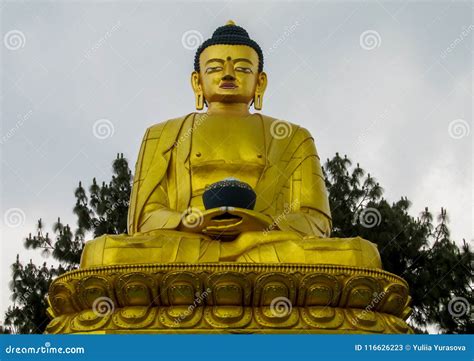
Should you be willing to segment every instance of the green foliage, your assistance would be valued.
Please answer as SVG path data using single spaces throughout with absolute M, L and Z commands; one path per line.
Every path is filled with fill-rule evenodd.
M 95 238 L 103 234 L 118 234 L 127 232 L 127 215 L 131 190 L 132 175 L 125 158 L 120 154 L 114 162 L 112 179 L 108 185 L 103 182 L 101 187 L 97 183 L 96 178 L 93 179 L 93 183 L 90 187 L 90 197 L 89 201 L 81 182 L 76 190 L 75 194 L 77 201 L 73 211 L 78 217 L 78 228 L 76 233 L 83 237 L 86 231 L 92 231 Z
M 324 170 L 333 220 L 333 237 L 351 237 L 360 236 L 377 244 L 382 260 L 383 268 L 402 277 L 409 283 L 412 300 L 413 313 L 410 319 L 416 328 L 432 325 L 447 333 L 474 333 L 472 316 L 469 310 L 473 308 L 474 300 L 472 292 L 473 276 L 472 264 L 474 259 L 472 250 L 464 240 L 460 248 L 450 238 L 447 212 L 442 208 L 435 225 L 433 214 L 426 208 L 416 219 L 408 214 L 410 203 L 406 197 L 391 204 L 382 197 L 383 190 L 370 174 L 365 174 L 358 164 L 354 167 L 349 159 L 336 153 L 334 158 L 325 163 Z
M 53 278 L 58 274 L 58 270 L 53 268 L 48 268 L 45 263 L 41 266 L 37 266 L 30 261 L 27 265 L 21 265 L 18 255 L 16 262 L 11 266 L 12 272 L 12 279 L 9 286 L 12 291 L 12 300 L 15 304 L 9 307 L 6 313 L 4 324 L 10 328 L 9 331 L 16 333 L 26 334 L 31 333 L 42 333 L 46 327 L 48 319 L 45 311 L 47 307 L 45 296 L 48 290 L 49 285 Z
M 73 211 L 77 218 L 77 227 L 74 233 L 68 224 L 64 225 L 59 217 L 52 227 L 54 237 L 44 230 L 43 220 L 38 221 L 36 235 L 29 234 L 24 241 L 25 248 L 41 250 L 43 256 L 51 256 L 60 264 L 56 267 L 47 267 L 45 262 L 41 267 L 35 265 L 31 262 L 25 265 L 20 262 L 19 255 L 12 267 L 12 279 L 10 283 L 13 305 L 9 307 L 5 315 L 3 332 L 22 333 L 43 333 L 48 323 L 46 295 L 49 285 L 54 278 L 63 273 L 77 268 L 88 232 L 92 233 L 94 237 L 104 234 L 117 234 L 126 232 L 127 224 L 128 201 L 130 197 L 132 176 L 127 160 L 120 153 L 113 163 L 113 173 L 112 180 L 107 184 L 103 181 L 102 186 L 98 186 L 95 177 L 89 189 L 89 198 L 81 182 L 75 192 L 76 204 Z

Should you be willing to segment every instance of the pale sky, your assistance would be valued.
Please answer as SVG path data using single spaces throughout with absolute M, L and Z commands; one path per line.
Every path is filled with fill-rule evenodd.
M 61 1 L 39 2 L 1 2 L 1 178 L 2 252 L 0 260 L 1 318 L 9 303 L 10 266 L 19 252 L 23 262 L 43 262 L 38 252 L 24 250 L 23 240 L 41 217 L 49 229 L 58 216 L 75 226 L 76 219 L 72 212 L 75 201 L 73 192 L 80 179 L 88 186 L 93 177 L 108 181 L 111 175 L 111 161 L 122 151 L 133 169 L 145 129 L 150 125 L 194 111 L 194 98 L 189 81 L 196 45 L 229 19 L 244 27 L 265 51 L 265 67 L 269 80 L 262 113 L 302 125 L 313 134 L 322 161 L 338 152 L 347 155 L 378 180 L 385 190 L 384 196 L 393 202 L 406 195 L 412 202 L 411 214 L 416 216 L 427 206 L 437 214 L 442 206 L 448 209 L 453 240 L 473 242 L 472 185 L 473 170 L 472 75 L 473 6 L 471 2 L 449 1 L 361 1 L 333 2 L 320 1 L 250 2 L 237 1 L 217 2 Z

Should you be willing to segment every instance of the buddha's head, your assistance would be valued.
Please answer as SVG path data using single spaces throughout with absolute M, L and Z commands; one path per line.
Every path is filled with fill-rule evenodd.
M 262 106 L 263 96 L 267 83 L 267 77 L 263 70 L 263 52 L 257 43 L 251 39 L 245 29 L 230 21 L 225 25 L 216 29 L 211 38 L 207 40 L 197 49 L 191 81 L 196 98 L 196 109 L 201 110 L 204 106 L 214 102 L 225 103 L 244 103 L 250 106 L 252 102 L 256 110 L 260 110 Z

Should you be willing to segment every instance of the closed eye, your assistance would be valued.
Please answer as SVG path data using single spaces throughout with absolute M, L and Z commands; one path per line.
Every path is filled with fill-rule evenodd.
M 224 68 L 221 66 L 216 66 L 214 67 L 210 67 L 206 68 L 206 73 L 210 73 L 220 71 Z
M 236 71 L 247 73 L 252 73 L 252 69 L 247 67 L 236 67 L 235 70 Z

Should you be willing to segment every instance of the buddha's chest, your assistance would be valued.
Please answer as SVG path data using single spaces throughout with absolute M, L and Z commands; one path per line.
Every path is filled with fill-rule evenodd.
M 265 136 L 261 122 L 254 117 L 251 121 L 241 121 L 234 119 L 222 119 L 218 121 L 214 119 L 208 119 L 196 125 L 192 133 L 190 160 L 192 190 L 197 202 L 201 202 L 200 197 L 206 186 L 229 177 L 234 177 L 255 187 L 266 164 Z
M 196 125 L 192 134 L 190 161 L 192 167 L 197 167 L 210 164 L 244 164 L 265 166 L 265 139 L 263 126 L 259 120 L 252 118 L 252 120 L 230 119 L 207 119 L 201 122 Z

